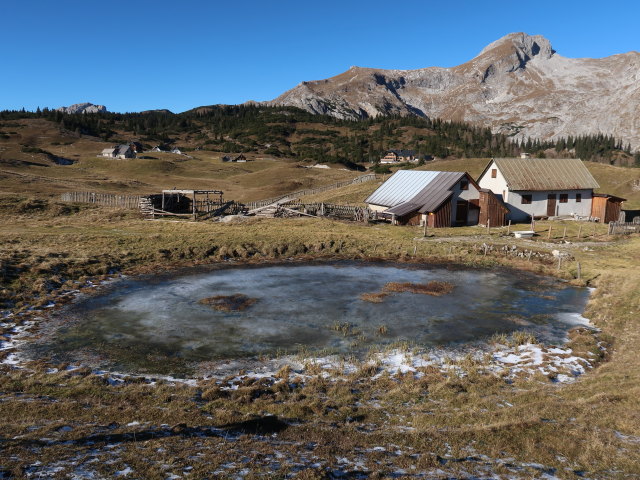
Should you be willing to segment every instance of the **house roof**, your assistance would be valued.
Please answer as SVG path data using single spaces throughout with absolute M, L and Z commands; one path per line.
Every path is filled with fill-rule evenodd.
M 385 213 L 402 216 L 417 210 L 421 213 L 434 211 L 453 194 L 451 187 L 468 174 L 461 172 L 443 172 L 431 171 L 399 170 L 393 175 L 370 196 L 364 201 L 368 203 L 390 207 Z
M 399 156 L 404 156 L 402 157 L 411 156 L 415 156 L 415 152 L 411 150 L 402 150 L 392 149 L 386 151 L 385 154 L 393 153 Z
M 592 189 L 599 188 L 599 185 L 580 159 L 548 159 L 526 158 L 495 158 L 493 160 L 505 179 L 510 190 L 521 191 L 565 190 L 576 189 Z M 486 173 L 491 163 L 491 161 L 482 173 L 480 179 Z
M 130 146 L 128 145 L 118 145 L 118 146 L 114 148 L 115 154 L 118 155 L 124 155 L 129 149 L 130 151 Z
M 367 198 L 364 202 L 389 207 L 393 207 L 410 200 L 414 197 L 427 185 L 436 177 L 439 172 L 429 171 L 403 170 L 398 170 Z
M 115 148 L 106 148 L 102 150 L 103 155 L 104 154 L 113 154 L 113 153 L 115 150 Z
M 618 201 L 623 202 L 627 200 L 627 199 L 609 194 L 595 193 L 594 192 L 593 197 L 601 197 L 613 200 L 614 201 Z

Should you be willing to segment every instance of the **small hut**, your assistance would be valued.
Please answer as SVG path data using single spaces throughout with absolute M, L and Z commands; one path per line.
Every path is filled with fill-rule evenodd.
M 618 221 L 622 208 L 622 203 L 627 199 L 607 194 L 594 194 L 592 200 L 591 217 L 594 218 L 603 223 L 608 223 L 612 221 Z

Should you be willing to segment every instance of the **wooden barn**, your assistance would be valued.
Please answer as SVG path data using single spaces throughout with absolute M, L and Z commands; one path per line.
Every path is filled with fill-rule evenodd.
M 365 200 L 371 210 L 378 211 L 380 216 L 389 220 L 394 224 L 405 225 L 422 225 L 426 222 L 430 228 L 484 224 L 489 221 L 491 226 L 503 226 L 509 209 L 489 190 L 481 190 L 473 179 L 465 172 L 451 172 L 399 170 Z
M 592 200 L 591 213 L 591 217 L 596 220 L 605 223 L 618 221 L 620 217 L 620 213 L 622 212 L 622 203 L 627 199 L 607 194 L 594 194 Z

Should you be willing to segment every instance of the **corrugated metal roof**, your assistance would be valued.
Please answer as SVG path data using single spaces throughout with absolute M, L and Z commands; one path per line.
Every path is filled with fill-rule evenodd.
M 440 172 L 407 170 L 398 170 L 366 199 L 364 203 L 379 205 L 389 207 L 393 207 L 411 200 L 427 186 Z
M 504 177 L 510 190 L 534 191 L 583 189 L 599 188 L 599 185 L 580 159 L 551 159 L 517 158 L 495 158 L 494 162 Z
M 457 182 L 466 175 L 462 172 L 439 172 L 435 179 L 415 197 L 411 202 L 421 205 L 420 213 L 432 212 L 436 210 L 454 193 L 450 190 Z
M 436 211 L 453 193 L 450 189 L 466 175 L 462 172 L 431 172 L 408 170 L 399 170 L 371 195 L 365 202 L 390 207 L 385 213 L 402 216 L 415 211 L 422 213 Z M 378 203 L 386 200 L 390 203 Z
M 410 202 L 406 202 L 386 210 L 382 213 L 390 214 L 394 214 L 397 216 L 403 216 L 415 211 L 419 209 L 421 205 Z

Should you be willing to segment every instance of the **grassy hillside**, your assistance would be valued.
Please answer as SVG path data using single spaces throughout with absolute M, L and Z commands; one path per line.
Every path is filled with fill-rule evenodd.
M 221 157 L 227 153 L 204 149 L 187 151 L 188 155 L 150 152 L 140 154 L 142 158 L 121 160 L 98 158 L 97 154 L 114 143 L 97 137 L 75 134 L 44 118 L 28 118 L 0 123 L 0 178 L 0 190 L 31 195 L 48 195 L 68 191 L 90 190 L 115 193 L 146 194 L 173 187 L 223 190 L 228 198 L 243 201 L 262 199 L 296 190 L 327 184 L 357 176 L 360 172 L 347 169 L 343 164 L 333 163 L 329 169 L 305 168 L 315 163 L 297 160 L 293 157 L 277 156 L 260 152 L 244 153 L 253 161 L 241 164 L 221 162 Z M 640 169 L 610 166 L 602 163 L 587 162 L 587 166 L 601 185 L 598 191 L 628 198 L 626 208 L 640 208 L 640 189 L 633 184 L 640 179 Z M 353 126 L 324 124 L 322 118 L 315 123 L 309 121 L 297 122 L 287 137 L 291 146 L 310 144 L 308 139 L 312 137 L 326 147 L 328 160 L 335 160 L 331 153 L 335 143 L 351 137 Z M 476 179 L 485 166 L 489 157 L 479 158 L 450 158 L 429 162 L 418 169 L 453 171 L 467 171 Z M 373 187 L 369 184 L 347 188 L 315 197 L 319 201 L 356 204 L 361 203 Z M 417 127 L 411 125 L 393 130 L 401 141 L 399 145 L 409 144 L 417 134 Z M 372 124 L 359 127 L 377 134 L 384 124 Z M 193 147 L 199 142 L 187 134 L 180 139 Z M 434 131 L 429 130 L 429 135 L 435 135 Z M 121 134 L 126 139 L 124 130 Z

